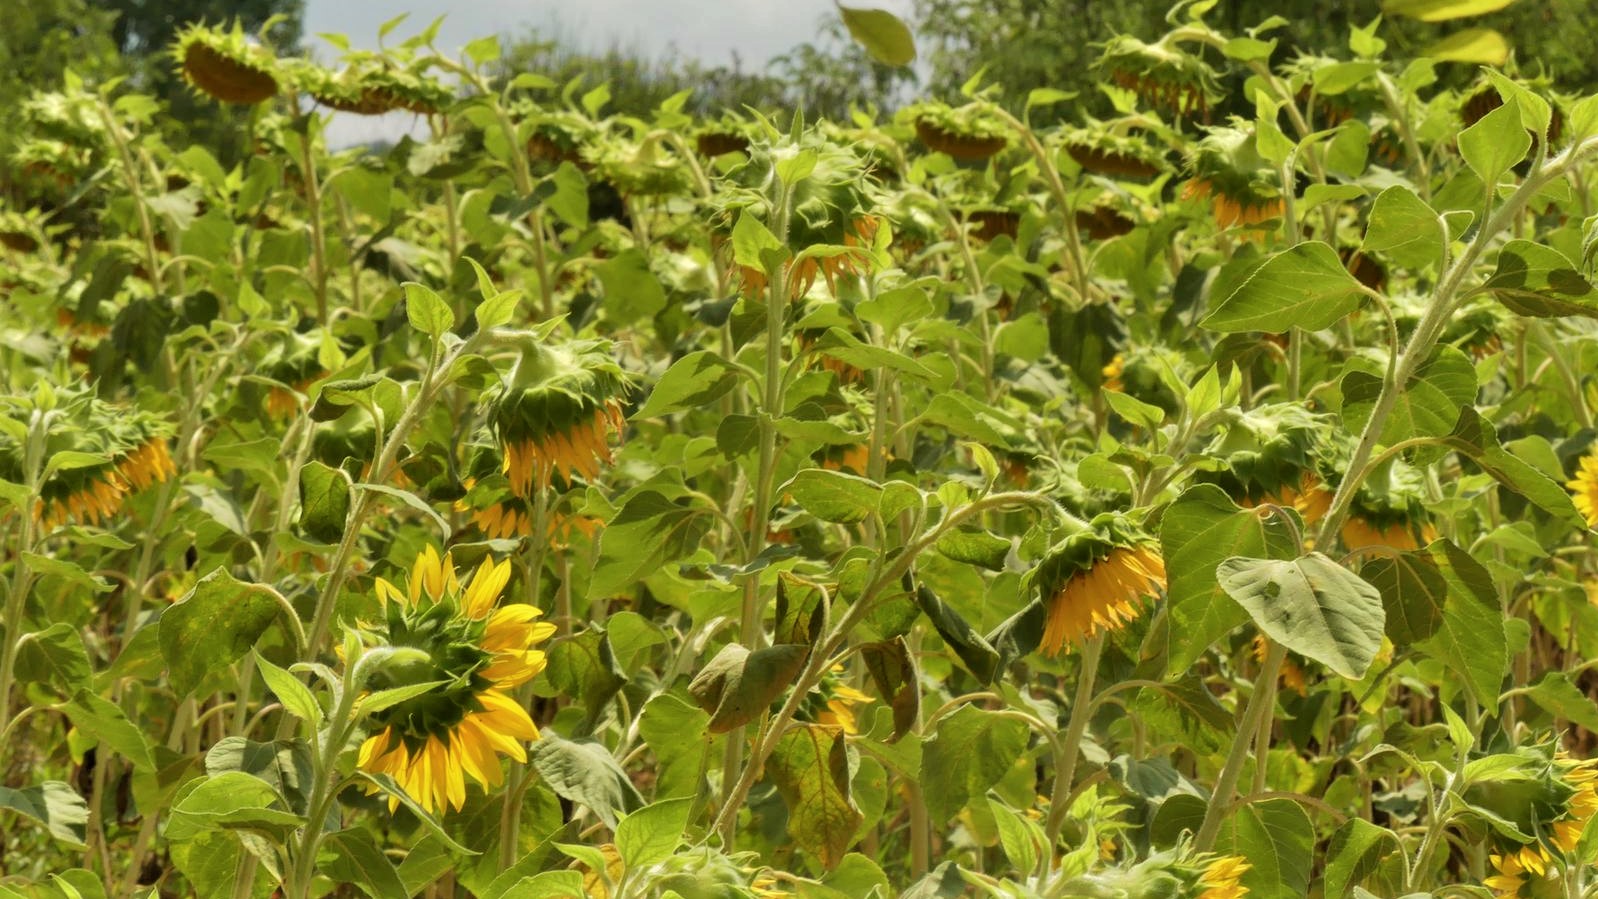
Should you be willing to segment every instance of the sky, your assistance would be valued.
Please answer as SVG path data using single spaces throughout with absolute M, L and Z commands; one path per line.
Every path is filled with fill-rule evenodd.
M 404 12 L 411 17 L 389 36 L 395 41 L 420 31 L 440 15 L 446 16 L 437 41 L 440 50 L 452 53 L 471 40 L 496 33 L 522 34 L 531 28 L 572 38 L 584 49 L 603 49 L 615 43 L 651 55 L 675 54 L 683 58 L 697 58 L 711 64 L 730 64 L 735 51 L 746 70 L 760 70 L 769 59 L 816 37 L 822 18 L 837 13 L 832 0 L 584 0 L 580 4 L 553 0 L 474 0 L 468 3 L 439 0 L 305 0 L 304 41 L 322 60 L 331 60 L 336 52 L 315 35 L 332 31 L 347 35 L 356 48 L 375 48 L 380 24 Z M 402 115 L 377 119 L 338 114 L 329 129 L 328 140 L 335 146 L 379 138 L 395 138 L 415 127 L 414 116 Z M 913 0 L 855 0 L 848 5 L 886 9 L 907 17 Z

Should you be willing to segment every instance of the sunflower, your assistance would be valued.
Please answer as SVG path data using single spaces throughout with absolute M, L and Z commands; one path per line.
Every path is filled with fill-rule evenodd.
M 276 73 L 277 61 L 267 49 L 249 42 L 236 22 L 231 32 L 198 24 L 190 25 L 175 38 L 172 51 L 183 79 L 196 89 L 221 102 L 244 105 L 254 105 L 270 99 L 278 94 L 280 87 Z
M 380 635 L 387 645 L 420 649 L 428 655 L 427 661 L 376 674 L 372 686 L 377 689 L 437 681 L 436 689 L 375 713 L 373 733 L 360 747 L 357 764 L 365 770 L 390 775 L 403 790 L 429 811 L 459 810 L 465 802 L 467 776 L 489 790 L 501 782 L 500 754 L 526 761 L 523 742 L 540 738 L 536 725 L 509 691 L 536 676 L 545 666 L 545 653 L 531 648 L 554 634 L 555 626 L 538 620 L 542 611 L 525 603 L 495 607 L 512 571 L 509 561 L 484 560 L 463 590 L 450 554 L 441 558 L 430 545 L 416 557 L 405 592 L 379 577 L 375 587 L 386 616 Z
M 1182 116 L 1207 116 L 1211 104 L 1221 97 L 1218 79 L 1213 69 L 1200 58 L 1164 41 L 1149 44 L 1130 36 L 1118 36 L 1107 44 L 1098 64 L 1114 83 L 1136 94 L 1147 103 Z
M 1280 173 L 1258 154 L 1252 126 L 1234 118 L 1234 127 L 1212 127 L 1188 157 L 1191 177 L 1181 192 L 1183 200 L 1210 199 L 1212 215 L 1218 227 L 1250 226 L 1281 217 L 1284 209 L 1283 193 Z
M 1053 656 L 1059 654 L 1067 643 L 1076 644 L 1104 632 L 1116 630 L 1140 616 L 1142 599 L 1164 591 L 1166 577 L 1163 560 L 1153 543 L 1117 514 L 1105 513 L 1050 548 L 1032 575 L 1048 608 L 1041 648 Z
M 844 682 L 842 665 L 834 665 L 820 680 L 801 708 L 801 718 L 820 724 L 840 728 L 845 734 L 854 735 L 859 733 L 858 722 L 854 710 L 856 706 L 871 702 L 871 697 Z
M 1008 128 L 1004 122 L 987 111 L 981 104 L 973 103 L 953 108 L 938 102 L 925 102 L 910 107 L 903 115 L 912 121 L 918 137 L 930 150 L 944 153 L 957 160 L 976 162 L 985 160 L 1006 148 L 1008 144 Z
M 1087 172 L 1114 177 L 1141 179 L 1152 178 L 1166 168 L 1164 155 L 1158 148 L 1139 138 L 1113 133 L 1111 126 L 1068 128 L 1060 136 L 1067 154 Z
M 1582 835 L 1598 809 L 1598 759 L 1577 760 L 1560 751 L 1556 755 L 1555 763 L 1565 784 L 1575 790 L 1567 800 L 1564 814 L 1552 824 L 1553 833 L 1549 841 L 1569 857 L 1575 855 Z
M 1590 527 L 1598 526 L 1598 448 L 1581 459 L 1576 474 L 1565 486 L 1571 491 L 1573 502 Z
M 1123 353 L 1116 353 L 1101 369 L 1100 373 L 1101 379 L 1101 385 L 1105 391 L 1121 392 L 1125 389 L 1122 377 L 1124 373 L 1125 360 Z
M 522 355 L 489 416 L 503 451 L 502 471 L 508 476 L 512 494 L 525 499 L 534 496 L 534 490 L 549 487 L 556 472 L 568 484 L 578 475 L 590 481 L 598 476 L 601 464 L 612 461 L 608 438 L 623 429 L 621 398 L 628 386 L 625 375 L 612 359 L 608 342 L 580 341 L 562 346 L 547 346 L 530 339 L 522 345 Z
M 1240 856 L 1222 856 L 1209 863 L 1201 876 L 1199 884 L 1203 889 L 1197 899 L 1238 899 L 1248 893 L 1249 889 L 1240 883 L 1241 877 L 1251 869 L 1252 865 Z
M 167 445 L 168 427 L 154 416 L 116 406 L 84 393 L 66 397 L 45 419 L 50 422 L 46 441 L 48 454 L 70 451 L 99 457 L 99 461 L 77 467 L 57 469 L 40 484 L 34 508 L 35 519 L 50 529 L 74 521 L 95 526 L 116 519 L 127 497 L 175 476 L 176 470 Z M 15 481 L 23 480 L 23 447 L 8 435 L 0 436 L 0 477 Z

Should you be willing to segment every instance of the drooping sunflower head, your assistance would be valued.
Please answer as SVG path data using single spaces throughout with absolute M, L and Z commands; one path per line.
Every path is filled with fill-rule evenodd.
M 1218 856 L 1211 854 L 1195 854 L 1179 848 L 1156 852 L 1127 867 L 1105 867 L 1087 871 L 1065 882 L 1065 895 L 1146 897 L 1166 899 L 1240 899 L 1250 891 L 1240 882 L 1253 866 L 1240 856 Z
M 1465 773 L 1467 785 L 1462 798 L 1495 817 L 1493 825 L 1484 830 L 1488 848 L 1495 853 L 1497 874 L 1487 882 L 1505 896 L 1514 896 L 1522 886 L 1535 888 L 1536 882 L 1557 874 L 1566 863 L 1580 861 L 1573 857 L 1584 829 L 1598 803 L 1598 795 L 1592 791 L 1592 763 L 1570 760 L 1556 750 L 1556 742 L 1551 739 L 1535 744 L 1519 746 L 1512 752 L 1483 757 L 1467 763 Z
M 1123 34 L 1108 41 L 1097 65 L 1114 83 L 1134 93 L 1151 106 L 1185 117 L 1206 116 L 1211 105 L 1223 97 L 1217 74 L 1209 65 L 1174 42 L 1161 41 L 1151 44 Z
M 1266 404 L 1236 414 L 1206 450 L 1207 454 L 1223 461 L 1225 467 L 1216 471 L 1200 473 L 1195 480 L 1219 485 L 1238 503 L 1251 506 L 1269 502 L 1284 506 L 1293 506 L 1300 492 L 1304 475 L 1315 470 L 1316 451 L 1326 420 L 1295 403 Z
M 368 52 L 352 52 L 345 57 L 343 67 L 336 73 L 315 66 L 302 69 L 299 81 L 317 102 L 331 108 L 360 115 L 381 115 L 404 109 L 422 115 L 438 114 L 453 101 L 452 91 L 427 75 L 426 62 L 405 64 L 386 55 Z
M 57 527 L 71 521 L 95 526 L 112 521 L 121 511 L 126 498 L 177 474 L 168 446 L 170 426 L 151 412 L 126 408 L 106 402 L 84 390 L 58 393 L 36 401 L 47 427 L 44 445 L 46 459 L 63 452 L 83 453 L 75 465 L 56 467 L 40 485 L 33 515 L 47 527 Z M 25 436 L 0 431 L 0 476 L 15 482 L 24 480 Z
M 1007 147 L 1010 130 L 1004 121 L 991 113 L 983 103 L 970 103 L 956 108 L 934 100 L 912 105 L 900 114 L 913 123 L 918 139 L 931 150 L 944 153 L 958 160 L 976 162 L 986 160 Z
M 183 79 L 193 88 L 221 102 L 251 106 L 271 99 L 279 93 L 281 72 L 276 57 L 266 48 L 249 40 L 236 22 L 231 30 L 196 23 L 190 25 L 177 35 L 173 42 L 172 53 Z
M 769 226 L 776 212 L 770 194 L 771 181 L 781 177 L 789 177 L 787 246 L 790 256 L 781 269 L 790 300 L 802 299 L 822 274 L 835 290 L 837 278 L 865 271 L 883 220 L 876 213 L 877 187 L 870 175 L 870 161 L 846 147 L 831 144 L 811 132 L 796 140 L 770 137 L 751 143 L 748 160 L 728 175 L 737 186 L 726 191 L 713 218 L 718 231 L 730 231 L 740 216 L 751 215 Z M 738 265 L 745 294 L 759 296 L 769 284 L 765 271 L 750 264 Z M 801 259 L 797 258 L 811 247 L 826 247 Z
M 716 120 L 702 124 L 695 133 L 695 148 L 701 155 L 711 159 L 733 153 L 746 153 L 753 141 L 759 138 L 761 131 L 758 125 L 738 116 L 727 114 Z
M 1117 133 L 1109 123 L 1063 129 L 1051 140 L 1058 140 L 1072 159 L 1088 172 L 1115 178 L 1148 179 L 1167 169 L 1165 155 L 1161 150 L 1140 137 Z
M 634 140 L 619 137 L 590 143 L 583 148 L 582 157 L 604 180 L 611 184 L 624 196 L 657 197 L 686 195 L 692 187 L 690 170 L 683 160 L 663 141 L 653 136 L 645 135 Z
M 501 782 L 500 754 L 525 761 L 524 741 L 538 739 L 537 727 L 508 691 L 535 677 L 545 667 L 545 653 L 533 647 L 554 634 L 555 626 L 538 620 L 542 612 L 526 604 L 495 606 L 510 577 L 510 562 L 486 559 L 463 587 L 450 554 L 441 558 L 430 545 L 417 556 L 404 590 L 379 577 L 375 584 L 384 619 L 366 629 L 376 645 L 415 650 L 398 661 L 380 666 L 366 685 L 373 690 L 433 683 L 433 689 L 377 712 L 369 718 L 371 735 L 360 748 L 359 763 L 364 769 L 389 775 L 424 807 L 436 811 L 463 806 L 467 776 L 489 789 Z
M 1214 221 L 1221 228 L 1255 225 L 1281 216 L 1284 208 L 1281 175 L 1256 149 L 1254 128 L 1249 123 L 1234 119 L 1232 126 L 1211 127 L 1189 153 L 1188 164 L 1190 178 L 1183 190 L 1182 199 L 1210 199 Z
M 512 494 L 524 498 L 533 497 L 535 488 L 548 487 L 557 473 L 566 484 L 579 475 L 588 480 L 598 476 L 601 464 L 611 462 L 610 435 L 623 431 L 622 402 L 631 382 L 614 360 L 609 342 L 592 340 L 553 345 L 530 339 L 523 341 L 521 358 L 506 380 L 489 416 L 504 455 L 502 469 L 509 478 Z
M 1099 634 L 1117 630 L 1139 617 L 1145 600 L 1165 590 L 1164 562 L 1157 545 L 1121 513 L 1104 513 L 1069 533 L 1052 546 L 1028 576 L 1048 609 L 1041 649 L 1052 655 L 1060 653 L 1067 644 L 1076 645 Z

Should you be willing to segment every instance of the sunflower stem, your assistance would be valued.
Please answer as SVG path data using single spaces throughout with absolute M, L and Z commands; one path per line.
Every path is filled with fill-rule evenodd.
M 1286 654 L 1286 645 L 1270 640 L 1268 654 L 1255 680 L 1250 698 L 1238 727 L 1229 753 L 1209 800 L 1204 819 L 1194 839 L 1193 849 L 1198 852 L 1207 852 L 1211 850 L 1218 835 L 1221 823 L 1235 796 L 1242 769 L 1250 754 L 1262 721 L 1274 705 L 1273 687 Z M 1255 763 L 1263 765 L 1263 758 Z
M 1064 738 L 1054 744 L 1055 775 L 1045 833 L 1045 865 L 1052 866 L 1053 853 L 1068 813 L 1069 803 L 1080 753 L 1080 745 L 1092 714 L 1095 683 L 1105 637 L 1102 632 L 1086 639 L 1082 648 L 1077 684 Z

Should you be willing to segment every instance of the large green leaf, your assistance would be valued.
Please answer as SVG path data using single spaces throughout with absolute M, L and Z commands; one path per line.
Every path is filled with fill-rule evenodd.
M 530 762 L 544 780 L 560 796 L 590 809 L 613 830 L 618 822 L 617 814 L 639 808 L 644 804 L 631 780 L 603 745 L 589 741 L 570 741 L 546 729 L 540 739 L 533 743 L 530 752 Z
M 633 417 L 637 419 L 645 419 L 683 410 L 705 408 L 733 388 L 737 382 L 736 367 L 711 351 L 698 351 L 687 355 L 673 363 L 654 386 L 644 404 Z
M 324 543 L 338 543 L 343 536 L 351 500 L 351 480 L 343 470 L 331 467 L 317 460 L 310 460 L 301 468 L 299 481 L 300 501 L 300 526 L 308 536 Z
M 1203 327 L 1222 332 L 1260 331 L 1281 333 L 1295 327 L 1313 331 L 1330 327 L 1359 306 L 1363 295 L 1361 286 L 1346 269 L 1333 248 L 1324 242 L 1312 240 L 1273 255 L 1257 268 L 1228 296 L 1224 297 L 1201 323 Z
M 52 836 L 73 845 L 83 846 L 87 831 L 88 807 L 83 798 L 64 782 L 48 781 L 36 786 L 18 789 L 0 786 L 0 808 L 20 813 L 44 825 Z
M 933 734 L 924 742 L 920 782 L 929 813 L 935 825 L 940 825 L 960 811 L 967 803 L 979 800 L 1008 772 L 1025 750 L 1028 738 L 1026 724 L 965 704 L 958 710 L 939 719 Z
M 1385 619 L 1381 597 L 1375 587 L 1318 552 L 1290 561 L 1232 557 L 1221 563 L 1216 576 L 1223 590 L 1238 602 L 1269 638 L 1306 657 L 1319 662 L 1346 678 L 1362 679 L 1381 644 Z
M 1251 899 L 1302 899 L 1309 894 L 1310 879 L 1313 868 L 1314 827 L 1302 807 L 1296 802 L 1285 799 L 1272 799 L 1241 806 L 1225 819 L 1214 846 L 1216 853 L 1244 858 L 1251 866 L 1239 881 Z
M 1401 185 L 1393 185 L 1381 192 L 1372 206 L 1361 251 L 1379 253 L 1401 266 L 1418 269 L 1441 264 L 1445 235 L 1443 224 L 1437 212 L 1411 190 Z
M 674 854 L 683 837 L 694 799 L 687 797 L 658 801 L 625 816 L 616 827 L 614 842 L 626 868 L 630 870 L 642 869 L 665 860 Z
M 1344 899 L 1354 887 L 1377 869 L 1384 859 L 1404 849 L 1392 831 L 1356 817 L 1346 822 L 1333 836 L 1327 850 L 1324 892 L 1327 899 Z
M 589 587 L 589 594 L 597 596 L 610 596 L 631 591 L 640 580 L 696 550 L 712 523 L 709 513 L 685 503 L 674 502 L 654 490 L 645 490 L 631 497 L 606 527 L 599 538 L 599 555 Z
M 1413 18 L 1427 22 L 1438 22 L 1495 12 L 1513 4 L 1517 0 L 1383 0 L 1382 9 L 1384 14 Z
M 1522 160 L 1531 146 L 1532 138 L 1522 124 L 1518 103 L 1512 99 L 1488 113 L 1458 136 L 1459 150 L 1469 166 L 1487 185 L 1494 185 L 1512 167 Z
M 158 638 L 173 687 L 181 696 L 190 693 L 210 674 L 224 669 L 246 654 L 282 610 L 270 587 L 238 581 L 224 569 L 219 568 L 201 578 L 191 591 L 160 614 Z
M 1573 527 L 1585 527 L 1585 521 L 1574 505 L 1568 492 L 1558 483 L 1532 465 L 1501 447 L 1494 429 L 1472 406 L 1465 406 L 1453 430 L 1445 439 L 1445 444 L 1468 457 L 1495 479 L 1539 507 Z
M 706 738 L 710 721 L 709 714 L 672 694 L 661 694 L 650 699 L 644 706 L 639 722 L 639 732 L 657 758 L 655 794 L 658 798 L 694 795 L 700 788 L 700 769 L 705 753 L 711 749 Z
M 1508 241 L 1499 252 L 1495 271 L 1484 286 L 1507 308 L 1518 314 L 1533 317 L 1584 316 L 1598 318 L 1598 291 L 1563 253 L 1555 249 L 1521 239 Z
M 824 521 L 839 523 L 856 523 L 864 520 L 878 509 L 882 487 L 871 480 L 846 473 L 817 468 L 801 469 L 777 493 L 790 495 L 806 511 Z
M 839 12 L 852 38 L 862 46 L 875 61 L 884 65 L 898 67 L 907 66 L 916 59 L 916 49 L 910 29 L 896 16 L 884 10 L 855 8 L 839 6 Z
M 1166 509 L 1161 521 L 1160 540 L 1168 574 L 1167 611 L 1170 623 L 1166 670 L 1173 673 L 1185 671 L 1217 640 L 1248 620 L 1247 613 L 1234 603 L 1227 602 L 1216 577 L 1217 565 L 1230 556 L 1292 559 L 1300 551 L 1289 526 L 1278 517 L 1255 510 L 1241 510 L 1218 486 L 1200 485 L 1190 488 Z
M 741 645 L 735 643 L 726 645 L 694 678 L 687 688 L 702 710 L 710 714 L 709 732 L 723 733 L 750 722 L 767 710 L 774 700 L 790 688 L 803 667 L 810 650 L 809 646 L 798 644 L 780 644 L 751 651 Z
M 373 899 L 407 899 L 409 892 L 394 865 L 366 830 L 352 828 L 325 835 L 323 847 L 330 857 L 319 861 L 319 868 L 337 883 L 350 883 L 358 887 Z
M 843 859 L 863 818 L 850 793 L 850 779 L 847 744 L 842 730 L 820 725 L 799 723 L 790 726 L 782 735 L 766 764 L 766 768 L 788 808 L 788 832 L 800 847 L 816 856 L 826 869 L 832 869 Z
M 1380 591 L 1386 610 L 1386 634 L 1397 648 L 1416 648 L 1446 664 L 1482 706 L 1495 706 L 1508 661 L 1508 648 L 1497 594 L 1489 572 L 1465 551 L 1446 540 L 1438 540 L 1423 550 L 1371 561 L 1362 570 L 1363 577 Z
M 1381 444 L 1389 445 L 1414 437 L 1440 437 L 1450 433 L 1460 416 L 1462 408 L 1474 402 L 1478 387 L 1475 369 L 1468 357 L 1458 349 L 1446 345 L 1438 348 L 1430 359 L 1421 366 L 1402 388 L 1382 428 Z M 1382 387 L 1382 379 L 1363 371 L 1349 371 L 1342 380 L 1344 399 L 1342 414 L 1345 428 L 1354 433 L 1361 432 L 1375 407 Z
M 178 800 L 168 814 L 165 833 L 169 840 L 184 841 L 199 837 L 219 829 L 241 828 L 274 832 L 283 837 L 305 821 L 302 817 L 286 810 L 286 800 L 273 787 L 257 777 L 241 772 L 227 772 L 206 777 Z

